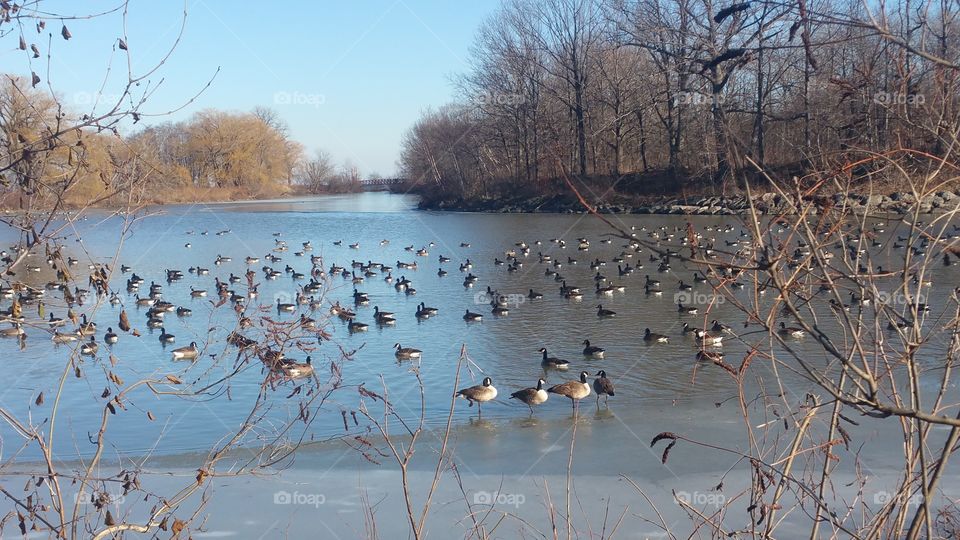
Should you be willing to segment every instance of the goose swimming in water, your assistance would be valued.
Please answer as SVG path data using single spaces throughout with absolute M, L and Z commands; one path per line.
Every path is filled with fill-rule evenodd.
M 393 313 L 380 311 L 378 306 L 374 306 L 374 320 L 379 324 L 392 324 L 396 322 L 396 320 Z
M 651 332 L 649 328 L 646 328 L 644 334 L 644 341 L 648 342 L 661 343 L 668 343 L 669 339 L 666 335 Z
M 406 347 L 402 347 L 398 342 L 392 347 L 396 350 L 395 355 L 396 358 L 401 360 L 404 359 L 421 359 L 422 351 L 418 349 Z
M 596 346 L 592 346 L 589 340 L 585 339 L 582 343 L 584 345 L 583 354 L 584 356 L 596 358 L 603 358 L 605 353 L 605 349 Z
M 725 324 L 721 323 L 717 320 L 714 320 L 710 322 L 712 323 L 711 331 L 717 332 L 732 333 L 732 328 Z
M 11 327 L 0 329 L 0 337 L 19 337 L 24 335 L 24 331 L 19 323 L 15 323 Z
M 541 365 L 546 368 L 552 368 L 562 370 L 568 369 L 569 365 L 569 361 L 554 357 L 549 357 L 546 348 L 540 348 L 538 352 L 542 353 L 542 358 Z
M 95 336 L 90 336 L 90 340 L 81 345 L 80 350 L 80 354 L 87 356 L 92 356 L 96 354 L 99 348 L 98 344 L 95 340 Z
M 108 327 L 105 335 L 104 336 L 104 342 L 111 345 L 118 342 L 118 334 L 114 333 L 111 327 Z
M 303 363 L 299 363 L 287 360 L 282 361 L 279 367 L 279 371 L 287 377 L 293 379 L 308 377 L 314 373 L 314 368 L 311 357 L 308 355 Z
M 78 333 L 66 333 L 54 332 L 52 339 L 53 342 L 59 344 L 71 342 L 78 341 L 80 337 Z
M 784 322 L 781 322 L 778 331 L 779 335 L 787 336 L 795 338 L 799 338 L 804 337 L 806 333 L 803 329 L 796 327 L 787 327 Z
M 158 338 L 160 342 L 165 344 L 167 343 L 171 343 L 175 341 L 175 335 L 167 333 L 164 327 L 161 326 L 161 333 Z
M 597 316 L 603 318 L 608 318 L 613 317 L 617 314 L 614 311 L 603 308 L 599 303 L 597 306 Z
M 348 324 L 348 331 L 353 332 L 362 332 L 368 330 L 368 325 L 364 323 L 356 321 L 351 320 Z
M 172 358 L 177 360 L 181 359 L 188 360 L 193 360 L 197 358 L 199 351 L 196 342 L 191 342 L 189 346 L 178 348 L 171 351 Z

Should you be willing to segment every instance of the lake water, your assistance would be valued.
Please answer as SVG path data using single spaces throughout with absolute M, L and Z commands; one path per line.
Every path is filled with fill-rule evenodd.
M 287 322 L 304 313 L 322 320 L 332 301 L 353 308 L 353 286 L 370 296 L 370 305 L 356 306 L 357 320 L 370 324 L 368 332 L 350 334 L 344 320 L 330 319 L 330 340 L 305 339 L 322 382 L 327 380 L 330 364 L 344 350 L 354 352 L 340 366 L 344 380 L 304 431 L 306 441 L 329 441 L 303 447 L 291 472 L 277 479 L 305 492 L 321 484 L 326 500 L 330 531 L 347 536 L 362 523 L 356 475 L 375 493 L 390 493 L 384 482 L 396 480 L 386 457 L 378 466 L 361 457 L 355 435 L 376 440 L 362 416 L 351 420 L 360 403 L 359 385 L 382 394 L 385 386 L 396 413 L 414 424 L 420 413 L 420 392 L 411 367 L 419 365 L 430 449 L 447 420 L 461 346 L 471 361 L 460 373 L 461 388 L 491 376 L 500 396 L 483 407 L 482 419 L 461 400 L 453 415 L 454 443 L 463 474 L 477 481 L 467 489 L 526 495 L 528 519 L 544 525 L 543 479 L 562 488 L 573 427 L 577 429 L 574 467 L 595 529 L 601 527 L 603 507 L 618 493 L 618 509 L 638 496 L 619 476 L 624 474 L 655 492 L 651 497 L 670 508 L 671 489 L 708 497 L 727 469 L 744 465 L 730 456 L 679 443 L 667 467 L 660 463 L 660 447 L 650 450 L 650 440 L 661 431 L 678 432 L 712 444 L 745 450 L 745 430 L 730 377 L 714 366 L 695 362 L 697 344 L 680 330 L 684 322 L 701 327 L 718 318 L 751 340 L 757 331 L 729 301 L 707 306 L 712 294 L 709 284 L 697 284 L 684 298 L 702 309 L 698 315 L 679 315 L 675 302 L 678 279 L 693 285 L 693 270 L 677 260 L 669 272 L 658 272 L 646 248 L 624 262 L 645 267 L 621 278 L 612 259 L 625 250 L 622 238 L 603 243 L 611 231 L 602 221 L 586 215 L 503 215 L 419 212 L 414 198 L 378 193 L 336 197 L 163 207 L 134 222 L 118 247 L 122 217 L 90 213 L 67 238 L 64 256 L 77 257 L 80 270 L 89 261 L 128 265 L 146 281 L 139 294 L 146 295 L 151 281 L 163 285 L 163 299 L 192 310 L 190 318 L 167 313 L 164 326 L 177 340 L 164 348 L 123 285 L 130 274 L 115 272 L 112 282 L 141 338 L 121 333 L 120 342 L 76 364 L 87 377 L 76 378 L 68 361 L 75 345 L 55 346 L 46 333 L 31 327 L 23 349 L 15 340 L 0 340 L 7 383 L 0 394 L 0 407 L 42 426 L 63 378 L 54 448 L 59 461 L 88 458 L 94 450 L 89 438 L 99 426 L 106 371 L 128 382 L 171 374 L 187 382 L 211 382 L 233 369 L 237 351 L 223 342 L 238 320 L 230 304 L 215 308 L 214 280 L 255 270 L 259 295 L 247 309 Z M 230 381 L 196 397 L 155 396 L 143 387 L 126 396 L 126 408 L 110 418 L 106 459 L 122 463 L 149 455 L 148 469 L 189 466 L 244 422 L 260 391 L 268 393 L 263 425 L 275 427 L 299 414 L 299 397 L 287 398 L 297 384 L 285 382 L 263 389 L 265 371 L 252 362 Z M 416 295 L 400 293 L 378 273 L 355 285 L 340 276 L 331 277 L 321 310 L 278 314 L 275 301 L 291 302 L 299 284 L 287 272 L 275 280 L 264 280 L 263 265 L 310 274 L 310 255 L 322 256 L 324 267 L 371 261 L 394 266 L 393 277 L 411 279 Z M 531 415 L 526 406 L 508 398 L 512 391 L 536 384 L 538 376 L 551 385 L 603 369 L 615 384 L 617 394 L 598 408 L 591 396 L 574 419 L 569 400 L 555 395 Z M 612 219 L 641 236 L 662 226 L 683 231 L 688 220 L 699 229 L 733 224 L 732 232 L 713 232 L 719 244 L 737 239 L 742 224 L 730 217 L 617 216 Z M 796 369 L 755 361 L 745 385 L 752 390 L 780 376 L 785 394 L 780 403 L 800 404 L 811 386 Z M 38 461 L 39 455 L 5 422 L 0 425 L 3 460 Z M 77 312 L 90 312 L 100 342 L 108 325 L 116 328 L 120 307 L 90 298 Z M 847 428 L 858 441 L 895 443 L 897 425 L 868 422 Z M 585 291 L 582 302 L 565 299 L 537 252 L 562 260 L 561 275 Z M 946 299 L 958 281 L 957 268 L 935 266 L 929 298 Z M 493 264 L 521 240 L 532 248 L 518 272 Z M 513 299 L 508 316 L 495 318 L 482 295 L 488 286 Z M 626 291 L 596 297 L 591 259 L 607 261 L 598 270 Z M 875 469 L 878 478 L 895 463 L 895 450 L 862 456 L 860 466 Z M 193 341 L 204 349 L 195 363 L 171 361 L 170 350 Z M 55 277 L 39 256 L 27 262 L 41 271 L 20 274 L 26 282 L 41 286 Z M 567 372 L 541 369 L 540 348 L 571 363 Z M 738 365 L 748 346 L 730 336 L 722 348 L 731 364 Z M 814 363 L 829 361 L 810 339 L 791 344 Z M 420 362 L 396 361 L 394 343 L 423 350 Z M 775 421 L 779 403 L 769 397 L 751 404 L 756 420 L 765 409 Z M 62 295 L 48 291 L 45 312 L 66 316 Z M 373 322 L 374 306 L 396 314 L 397 324 L 381 327 Z M 584 338 L 607 350 L 603 359 L 587 359 L 581 353 Z M 662 281 L 663 296 L 644 295 L 644 274 Z M 670 336 L 669 344 L 650 345 L 641 338 L 645 328 Z M 248 525 L 267 531 L 288 530 L 260 514 Z M 269 427 L 246 435 L 249 447 L 273 440 Z M 280 525 L 310 530 L 285 508 L 272 508 L 283 516 Z M 466 288 L 459 266 L 469 259 L 478 282 Z M 420 301 L 440 312 L 422 322 L 414 316 Z M 626 532 L 627 537 L 654 537 L 656 528 L 640 527 Z M 891 243 L 872 251 L 879 264 L 892 254 Z M 484 314 L 483 322 L 467 323 L 461 318 L 466 309 Z M 167 284 L 165 269 L 183 270 L 184 279 Z M 617 312 L 614 318 L 597 317 L 597 303 Z M 936 357 L 930 356 L 931 372 L 923 384 L 936 383 Z M 429 456 L 412 465 L 425 474 L 431 471 Z M 441 515 L 464 516 L 463 506 L 438 510 Z M 223 515 L 212 522 L 224 530 L 237 531 Z M 727 477 L 727 495 L 746 483 Z M 278 238 L 289 243 L 289 252 L 272 252 Z M 191 298 L 191 287 L 209 290 L 208 298 Z M 211 271 L 199 277 L 186 271 L 199 265 Z M 398 261 L 418 263 L 418 270 L 396 268 Z M 525 299 L 530 288 L 543 294 L 543 299 Z M 581 236 L 591 241 L 587 251 L 577 249 Z M 36 318 L 36 305 L 25 305 L 26 316 Z M 259 326 L 246 332 L 256 339 L 265 332 Z M 447 503 L 458 493 L 445 483 Z M 427 249 L 429 256 L 418 256 L 407 247 Z M 749 286 L 737 299 L 753 301 Z M 314 250 L 295 255 L 308 240 Z M 306 353 L 288 350 L 288 356 L 301 360 Z M 249 512 L 256 515 L 259 499 L 253 497 Z M 233 261 L 214 265 L 218 253 Z M 271 263 L 264 260 L 271 252 L 283 260 Z M 385 516 L 400 508 L 395 498 Z M 260 257 L 259 263 L 247 265 L 247 256 Z M 675 505 L 670 520 L 681 519 Z M 562 250 L 552 239 L 566 240 Z M 34 404 L 41 391 L 46 402 Z

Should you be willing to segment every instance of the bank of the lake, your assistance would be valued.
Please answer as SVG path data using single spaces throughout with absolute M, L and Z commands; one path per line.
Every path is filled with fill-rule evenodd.
M 828 207 L 846 207 L 855 213 L 874 212 L 888 214 L 908 214 L 918 206 L 921 214 L 954 210 L 960 202 L 960 194 L 952 191 L 939 191 L 920 198 L 909 192 L 896 192 L 888 194 L 837 194 L 826 197 L 808 197 L 798 201 L 792 195 L 768 192 L 754 195 L 748 199 L 747 195 L 639 198 L 633 199 L 617 195 L 600 197 L 600 202 L 591 202 L 596 197 L 586 197 L 599 213 L 613 214 L 722 215 L 739 215 L 751 212 L 751 200 L 756 211 L 763 214 L 795 214 L 801 209 L 814 213 Z M 452 198 L 438 198 L 424 197 L 418 207 L 423 210 L 459 211 L 495 213 L 583 213 L 587 211 L 574 193 L 570 192 L 553 195 Z

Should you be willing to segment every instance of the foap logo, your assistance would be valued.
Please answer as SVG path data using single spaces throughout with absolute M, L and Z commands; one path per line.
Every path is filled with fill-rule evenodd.
M 914 297 L 913 296 L 909 296 L 900 291 L 891 292 L 883 291 L 879 291 L 876 297 L 877 302 L 884 305 L 908 306 L 916 304 L 920 307 L 928 305 L 926 295 L 919 293 Z
M 81 91 L 73 94 L 72 99 L 73 104 L 80 106 L 87 106 L 97 104 L 116 104 L 122 99 L 123 95 L 121 94 L 116 94 L 97 92 L 91 92 Z
M 324 94 L 316 93 L 307 93 L 296 91 L 291 92 L 287 91 L 276 91 L 273 96 L 274 105 L 290 105 L 299 106 L 304 105 L 311 106 L 318 108 L 326 103 L 326 98 Z
M 726 98 L 722 95 L 710 95 L 697 92 L 681 92 L 676 94 L 673 99 L 674 105 L 688 105 L 705 106 L 722 105 Z
M 485 292 L 479 292 L 474 295 L 474 303 L 477 305 L 488 305 L 492 302 L 496 302 L 499 305 L 518 307 L 526 301 L 526 296 L 518 293 L 508 294 L 501 294 Z
M 522 105 L 525 101 L 524 96 L 514 93 L 508 93 L 490 92 L 474 96 L 474 102 L 478 105 Z
M 125 494 L 121 491 L 112 492 L 108 491 L 98 491 L 92 492 L 82 490 L 75 494 L 75 501 L 77 505 L 86 505 L 97 504 L 100 506 L 113 505 L 118 506 L 124 504 L 125 500 Z
M 725 300 L 724 296 L 711 293 L 705 293 L 694 291 L 681 291 L 674 294 L 674 304 L 683 304 L 688 306 L 697 305 L 704 305 L 723 304 Z
M 873 102 L 882 105 L 896 105 L 917 106 L 925 104 L 925 95 L 921 94 L 916 94 L 889 92 L 878 92 L 873 95 Z
M 922 493 L 916 493 L 905 499 L 905 500 L 897 495 L 897 494 L 885 491 L 878 491 L 873 496 L 873 503 L 879 505 L 886 505 L 895 500 L 895 498 L 898 502 L 898 504 L 902 501 L 904 506 L 919 506 L 923 501 L 923 497 Z
M 284 291 L 282 292 L 278 292 L 273 295 L 273 305 L 283 304 L 287 304 L 294 303 L 295 297 L 289 292 Z
M 325 495 L 318 493 L 301 493 L 297 491 L 291 492 L 282 490 L 273 493 L 273 501 L 275 505 L 296 505 L 313 506 L 317 508 L 321 505 L 325 504 Z
M 725 504 L 726 500 L 725 495 L 719 492 L 705 492 L 695 491 L 693 492 L 679 491 L 675 493 L 675 504 L 684 504 L 696 507 L 703 507 L 710 506 L 714 508 L 719 508 Z
M 525 503 L 525 495 L 521 493 L 508 493 L 498 492 L 494 493 L 485 491 L 479 491 L 473 494 L 473 503 L 479 505 L 490 505 L 513 506 L 516 508 Z

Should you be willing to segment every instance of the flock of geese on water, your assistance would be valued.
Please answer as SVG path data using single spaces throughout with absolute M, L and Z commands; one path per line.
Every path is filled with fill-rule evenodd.
M 545 268 L 543 275 L 559 284 L 559 294 L 568 300 L 582 300 L 588 291 L 602 299 L 627 288 L 604 275 L 615 263 L 617 278 L 627 278 L 645 266 L 638 255 L 643 252 L 637 231 L 642 231 L 659 248 L 648 260 L 658 273 L 670 272 L 672 260 L 694 235 L 703 256 L 717 260 L 716 237 L 704 238 L 704 234 L 729 234 L 737 232 L 732 225 L 709 225 L 697 233 L 689 223 L 686 228 L 662 226 L 648 231 L 646 227 L 633 227 L 632 238 L 610 262 L 596 257 L 588 261 L 594 280 L 592 289 L 570 285 L 562 273 L 564 267 L 582 264 L 574 257 L 553 257 L 520 241 L 492 260 L 494 265 L 516 273 L 532 258 Z M 24 325 L 48 327 L 54 344 L 80 343 L 79 353 L 88 357 L 98 354 L 97 324 L 73 309 L 74 304 L 82 306 L 91 291 L 65 285 L 68 268 L 80 264 L 76 258 L 64 259 L 56 252 L 48 254 L 47 263 L 56 270 L 61 282 L 49 282 L 42 289 L 17 282 L 12 287 L 0 286 L 0 298 L 13 300 L 11 307 L 0 312 L 0 321 L 10 322 L 12 326 L 0 329 L 0 337 L 25 339 Z M 299 272 L 288 264 L 281 271 L 266 264 L 261 269 L 266 279 L 274 280 L 285 275 L 300 283 L 293 303 L 276 300 L 278 313 L 295 313 L 305 307 L 312 311 L 325 307 L 315 298 L 328 278 L 340 277 L 353 283 L 353 309 L 336 302 L 329 306 L 329 313 L 345 321 L 350 333 L 366 331 L 370 325 L 357 320 L 357 308 L 370 305 L 370 295 L 356 288 L 375 276 L 409 297 L 417 292 L 406 272 L 419 270 L 417 259 L 392 265 L 352 260 L 349 267 L 333 264 L 326 268 L 322 257 L 310 254 L 314 246 L 307 240 L 294 256 L 309 257 L 311 268 L 308 273 Z M 518 390 L 509 395 L 531 408 L 546 403 L 551 393 L 570 399 L 575 412 L 579 401 L 595 393 L 597 402 L 615 395 L 614 385 L 604 370 L 598 370 L 591 382 L 587 371 L 580 371 L 579 378 L 545 388 L 546 381 L 541 376 L 535 386 Z M 151 282 L 142 298 L 140 294 L 145 282 L 132 268 L 122 264 L 120 270 L 126 277 L 126 291 L 138 308 L 146 308 L 146 327 L 159 330 L 158 339 L 163 346 L 174 343 L 176 338 L 165 329 L 164 316 L 169 313 L 188 318 L 193 311 L 163 299 L 163 285 Z M 249 300 L 258 297 L 255 266 L 261 258 L 251 255 L 243 260 L 250 267 L 243 277 L 229 273 L 225 280 L 215 277 L 216 295 L 234 305 L 241 330 L 254 324 L 244 313 Z M 693 335 L 698 345 L 697 360 L 721 362 L 723 336 L 732 333 L 732 328 L 714 319 L 708 328 L 695 328 L 684 322 L 683 335 Z M 679 279 L 673 290 L 677 293 L 692 292 L 695 286 L 715 278 L 735 289 L 743 288 L 737 268 L 720 263 L 703 273 L 693 272 L 691 284 Z M 302 362 L 287 358 L 279 350 L 261 356 L 269 368 L 280 376 L 294 379 L 312 376 L 315 369 L 309 356 Z M 107 297 L 111 305 L 125 304 L 108 285 L 110 269 L 106 264 L 89 264 L 89 283 L 95 294 Z M 455 395 L 479 407 L 499 394 L 490 376 L 484 378 L 481 384 L 458 390 Z M 61 292 L 68 310 L 67 318 L 45 317 L 45 294 L 53 289 Z M 509 316 L 509 296 L 487 286 L 486 293 L 493 317 Z M 725 240 L 726 252 L 748 257 L 751 247 L 748 233 L 741 231 L 734 240 Z M 174 360 L 197 360 L 201 350 L 195 341 L 171 351 Z M 274 247 L 264 258 L 267 263 L 279 263 L 290 246 L 274 232 Z M 543 369 L 567 370 L 571 362 L 549 355 L 546 348 L 539 349 Z M 481 278 L 473 274 L 473 263 L 469 258 L 458 264 L 465 288 L 473 287 Z M 397 360 L 420 360 L 423 351 L 396 343 L 393 348 Z M 642 290 L 647 297 L 664 295 L 661 280 L 645 275 Z M 373 323 L 386 328 L 396 323 L 398 315 L 373 307 Z M 923 256 L 929 245 L 927 239 L 910 246 L 899 236 L 894 249 L 912 249 L 915 256 Z M 811 254 L 811 247 L 800 241 L 793 252 L 790 265 L 800 265 Z M 583 357 L 602 360 L 605 350 L 583 339 Z M 805 330 L 781 322 L 777 331 L 782 337 L 803 338 Z M 439 310 L 420 302 L 414 315 L 420 321 L 439 315 Z M 648 344 L 667 343 L 671 337 L 645 329 L 642 338 Z M 256 343 L 235 330 L 226 341 L 242 348 Z M 870 298 L 858 298 L 852 291 L 850 305 L 829 301 L 834 309 L 849 310 L 851 305 L 866 305 Z M 295 322 L 305 330 L 318 330 L 316 321 L 302 312 Z M 117 328 L 139 337 L 122 308 Z M 883 247 L 877 236 L 884 232 L 884 222 L 873 224 L 870 247 Z M 186 277 L 182 271 L 166 269 L 168 287 Z M 108 346 L 118 342 L 120 335 L 108 326 L 102 340 Z M 595 315 L 602 319 L 616 317 L 616 313 L 598 302 Z M 469 323 L 483 320 L 484 314 L 466 309 L 462 319 Z M 29 305 L 36 305 L 39 319 L 28 322 L 22 311 Z M 679 315 L 697 315 L 698 308 L 676 302 Z M 439 254 L 438 278 L 449 275 L 442 265 L 451 263 L 451 258 Z M 419 257 L 429 257 L 429 246 L 403 248 Z M 588 238 L 577 238 L 576 251 L 585 252 L 591 248 Z M 210 268 L 190 267 L 187 272 L 198 277 L 210 274 Z M 190 298 L 205 298 L 208 291 L 190 287 Z M 543 299 L 543 293 L 530 289 L 524 296 L 529 300 Z M 232 261 L 230 256 L 217 255 L 213 262 L 215 267 Z M 567 242 L 559 237 L 549 241 L 558 249 L 565 249 Z M 852 250 L 863 252 L 866 248 L 851 236 Z M 69 322 L 77 326 L 75 331 L 60 331 Z M 944 252 L 944 265 L 957 264 Z M 238 293 L 236 285 L 246 282 L 247 291 Z M 348 249 L 360 250 L 359 242 L 346 245 Z M 40 271 L 38 266 L 26 265 L 27 272 Z M 3 250 L 0 259 L 10 261 L 10 254 Z M 824 250 L 823 259 L 831 259 L 834 253 Z M 381 240 L 380 247 L 388 246 L 390 240 Z M 337 240 L 332 245 L 342 247 L 344 242 Z M 611 237 L 599 241 L 610 245 Z M 217 231 L 219 237 L 231 231 Z M 465 242 L 459 245 L 465 249 L 471 246 Z M 672 241 L 676 247 L 666 247 Z

